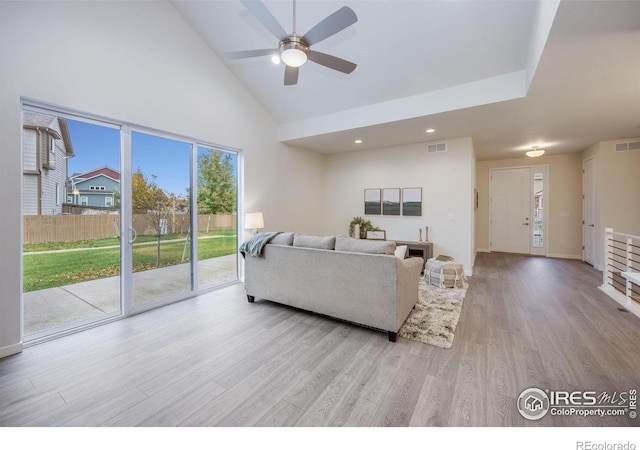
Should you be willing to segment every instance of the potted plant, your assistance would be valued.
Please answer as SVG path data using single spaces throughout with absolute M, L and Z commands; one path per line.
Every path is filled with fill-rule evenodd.
M 362 239 L 366 238 L 367 230 L 375 231 L 380 229 L 374 226 L 369 220 L 366 220 L 361 217 L 354 217 L 352 221 L 350 222 L 349 227 L 349 236 L 354 237 L 355 229 L 356 225 L 359 226 L 360 236 L 358 237 Z

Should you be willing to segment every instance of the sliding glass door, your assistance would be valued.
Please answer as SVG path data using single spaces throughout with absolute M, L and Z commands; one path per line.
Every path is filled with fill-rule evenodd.
M 132 235 L 133 306 L 137 307 L 152 302 L 174 297 L 183 297 L 192 290 L 191 245 L 191 211 L 189 194 L 191 182 L 191 144 L 180 141 L 138 132 L 131 132 L 131 181 Z
M 30 341 L 113 317 L 121 314 L 120 275 L 121 271 L 120 244 L 120 166 L 121 154 L 120 127 L 106 123 L 74 117 L 43 109 L 25 108 L 23 112 L 23 179 L 22 200 L 23 222 L 23 333 L 25 341 Z
M 149 309 L 195 295 L 200 291 L 238 280 L 237 226 L 239 162 L 238 152 L 165 133 L 135 128 L 129 125 L 33 105 L 25 105 L 23 113 L 23 175 L 22 180 L 23 240 L 23 334 L 26 341 L 34 341 Z
M 197 146 L 197 182 L 198 240 L 197 260 L 198 286 L 200 290 L 238 279 L 238 240 L 237 236 L 238 172 L 238 157 L 236 153 L 209 147 Z

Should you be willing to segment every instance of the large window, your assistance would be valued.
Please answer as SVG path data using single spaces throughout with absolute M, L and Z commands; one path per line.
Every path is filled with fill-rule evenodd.
M 37 173 L 39 189 L 22 189 L 23 217 L 23 333 L 26 341 L 34 340 L 121 315 L 119 230 L 120 212 L 118 208 L 108 211 L 98 209 L 89 205 L 89 197 L 76 193 L 77 204 L 73 206 L 73 195 L 68 188 L 71 175 L 89 173 L 108 167 L 116 173 L 120 172 L 121 141 L 119 128 L 112 125 L 86 121 L 78 117 L 72 118 L 54 111 L 26 107 L 23 113 L 23 161 L 29 161 L 34 152 L 48 156 L 46 168 Z M 61 137 L 56 145 L 52 136 L 54 132 Z M 62 186 L 67 186 L 68 195 L 62 195 Z M 44 134 L 48 139 L 37 139 L 37 133 Z M 50 132 L 42 132 L 42 126 Z M 38 209 L 29 206 L 39 205 Z
M 27 342 L 82 328 L 192 296 L 200 291 L 238 280 L 237 225 L 239 152 L 166 133 L 27 103 L 23 110 L 24 137 L 23 158 L 23 274 L 24 335 Z M 38 170 L 34 162 L 45 156 L 48 169 Z M 44 124 L 47 131 L 43 135 L 57 139 L 40 139 Z
M 198 146 L 197 151 L 197 186 L 198 256 L 198 283 L 201 288 L 211 287 L 219 283 L 231 281 L 237 279 L 238 249 L 237 217 L 238 203 L 237 197 L 238 173 L 238 154 L 221 149 Z

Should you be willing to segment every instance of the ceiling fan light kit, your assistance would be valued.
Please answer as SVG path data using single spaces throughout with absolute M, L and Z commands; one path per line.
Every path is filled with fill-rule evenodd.
M 280 58 L 287 66 L 294 67 L 299 67 L 305 64 L 308 59 L 309 48 L 305 44 L 299 36 L 291 36 L 280 43 Z
M 298 77 L 298 69 L 309 60 L 326 67 L 347 74 L 352 73 L 357 66 L 355 63 L 327 54 L 312 50 L 310 47 L 330 37 L 357 22 L 357 16 L 351 8 L 344 6 L 318 23 L 302 37 L 296 33 L 296 1 L 293 0 L 293 29 L 292 33 L 287 33 L 271 13 L 261 1 L 242 0 L 241 2 L 254 17 L 273 35 L 278 38 L 279 44 L 277 49 L 262 49 L 226 52 L 223 54 L 229 59 L 239 59 L 270 55 L 274 63 L 280 60 L 285 63 L 284 85 L 297 85 Z

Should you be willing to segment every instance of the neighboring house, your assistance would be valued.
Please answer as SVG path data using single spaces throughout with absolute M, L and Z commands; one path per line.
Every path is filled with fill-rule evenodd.
M 69 177 L 66 202 L 70 204 L 82 206 L 95 207 L 103 207 L 110 208 L 116 206 L 118 194 L 120 190 L 120 172 L 105 166 L 82 174 L 75 174 Z
M 26 111 L 23 115 L 23 184 L 22 207 L 24 215 L 50 215 L 61 214 L 65 196 L 65 187 L 67 171 L 67 159 L 74 156 L 66 121 L 64 118 L 38 113 Z

